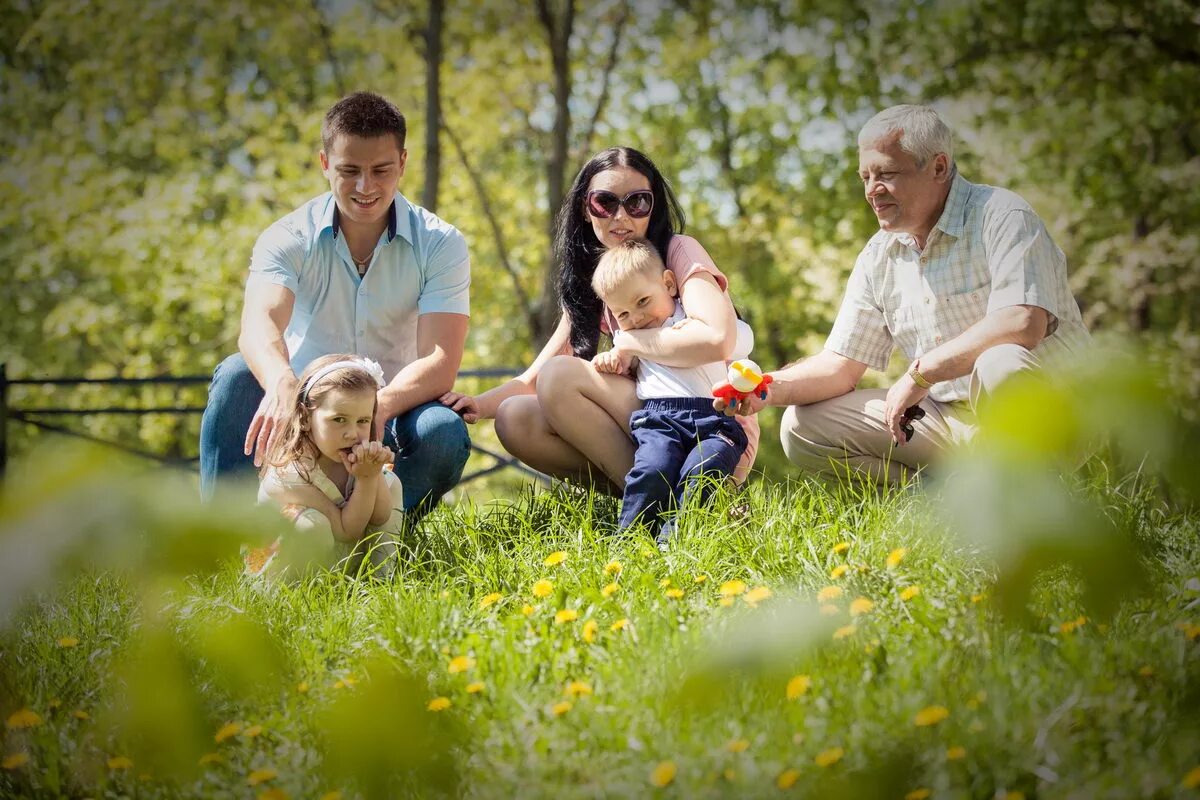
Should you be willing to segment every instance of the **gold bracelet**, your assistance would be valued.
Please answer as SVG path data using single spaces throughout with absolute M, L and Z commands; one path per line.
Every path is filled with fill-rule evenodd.
M 927 390 L 932 388 L 933 384 L 922 375 L 919 371 L 919 359 L 912 363 L 908 372 L 909 376 L 913 379 L 914 383 L 921 388 Z

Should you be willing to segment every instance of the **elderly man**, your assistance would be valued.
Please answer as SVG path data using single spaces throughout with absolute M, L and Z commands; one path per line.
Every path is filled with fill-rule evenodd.
M 271 225 L 258 239 L 251 258 L 238 343 L 240 352 L 223 360 L 214 373 L 200 435 L 201 494 L 210 497 L 219 477 L 247 472 L 260 465 L 297 393 L 297 377 L 312 359 L 335 352 L 354 353 L 380 361 L 387 383 L 378 391 L 375 434 L 396 453 L 395 470 L 403 485 L 405 509 L 414 520 L 457 483 L 469 454 L 470 443 L 463 420 L 436 400 L 454 385 L 468 331 L 470 267 L 466 242 L 457 229 L 410 202 L 397 190 L 407 160 L 405 118 L 395 106 L 379 95 L 360 91 L 337 102 L 325 115 L 319 162 L 330 189 Z
M 850 472 L 882 484 L 896 483 L 939 456 L 945 448 L 972 436 L 977 402 L 1014 374 L 1052 363 L 1085 346 L 1089 338 L 1069 287 L 1064 257 L 1031 207 L 1011 191 L 968 182 L 958 174 L 953 158 L 950 130 L 935 111 L 925 106 L 903 105 L 886 109 L 868 121 L 859 135 L 859 175 L 880 227 L 857 258 L 835 323 L 822 352 L 776 371 L 766 399 L 751 398 L 738 405 L 736 413 L 755 413 L 767 404 L 787 406 L 780 432 L 788 459 L 806 470 L 825 474 Z M 885 369 L 895 346 L 900 346 L 910 365 L 888 390 L 854 389 L 867 368 Z

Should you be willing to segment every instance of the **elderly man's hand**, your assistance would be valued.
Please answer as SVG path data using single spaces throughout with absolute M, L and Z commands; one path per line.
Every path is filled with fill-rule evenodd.
M 762 393 L 753 393 L 742 400 L 732 403 L 728 403 L 722 398 L 718 397 L 714 399 L 713 406 L 715 410 L 728 416 L 750 416 L 758 413 L 770 403 L 771 386 L 767 385 Z M 713 386 L 714 394 L 717 389 L 725 384 L 719 383 Z
M 885 402 L 885 422 L 897 447 L 906 443 L 907 439 L 901 428 L 903 414 L 909 408 L 917 405 L 928 396 L 928 390 L 917 385 L 909 374 L 905 373 L 889 390 Z

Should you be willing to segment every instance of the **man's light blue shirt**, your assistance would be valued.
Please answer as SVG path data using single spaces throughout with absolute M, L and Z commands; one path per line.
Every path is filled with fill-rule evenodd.
M 417 318 L 426 313 L 451 313 L 469 315 L 470 264 L 466 241 L 457 229 L 397 193 L 389 214 L 389 224 L 377 243 L 366 275 L 360 278 L 340 229 L 335 197 L 327 191 L 279 220 L 260 235 L 253 251 L 247 287 L 260 283 L 284 286 L 295 294 L 294 312 L 284 335 L 293 371 L 298 375 L 312 359 L 331 353 L 352 353 L 378 360 L 388 381 L 417 357 Z

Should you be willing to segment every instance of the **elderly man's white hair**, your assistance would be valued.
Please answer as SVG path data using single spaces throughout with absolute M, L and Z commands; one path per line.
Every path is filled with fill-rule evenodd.
M 858 137 L 859 150 L 901 130 L 900 147 L 914 158 L 918 167 L 924 167 L 937 153 L 945 153 L 953 165 L 952 139 L 951 131 L 934 109 L 925 105 L 903 104 L 888 108 L 876 114 L 862 128 Z

